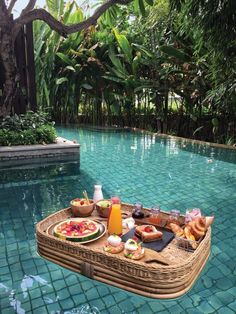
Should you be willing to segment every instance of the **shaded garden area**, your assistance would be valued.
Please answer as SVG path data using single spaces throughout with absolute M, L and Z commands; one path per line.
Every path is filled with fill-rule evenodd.
M 134 127 L 153 131 L 232 145 L 236 142 L 235 135 L 236 80 L 235 69 L 236 54 L 235 39 L 236 4 L 232 0 L 203 2 L 170 0 L 155 1 L 151 0 L 117 1 L 108 1 L 100 12 L 101 4 L 88 3 L 87 11 L 80 8 L 76 1 L 56 1 L 46 1 L 46 10 L 34 9 L 35 1 L 29 1 L 30 6 L 15 22 L 16 28 L 34 20 L 34 52 L 37 93 L 37 110 L 48 113 L 58 123 L 92 124 L 102 126 L 112 125 Z M 33 104 L 27 99 L 26 108 L 31 109 Z M 4 103 L 4 87 L 1 99 L 3 109 Z M 25 93 L 21 85 L 17 92 Z M 55 21 L 62 22 L 59 27 Z M 97 11 L 100 15 L 94 19 Z M 49 22 L 48 13 L 53 22 Z M 15 109 L 8 112 L 19 112 Z M 80 25 L 77 29 L 74 25 Z

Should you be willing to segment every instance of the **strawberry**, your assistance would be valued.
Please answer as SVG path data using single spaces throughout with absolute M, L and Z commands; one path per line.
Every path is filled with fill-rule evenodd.
M 148 233 L 153 232 L 153 230 L 150 226 L 146 226 L 144 229 L 144 231 Z

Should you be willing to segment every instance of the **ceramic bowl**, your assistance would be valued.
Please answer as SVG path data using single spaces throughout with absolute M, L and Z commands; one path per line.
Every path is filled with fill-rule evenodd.
M 72 210 L 73 216 L 78 217 L 87 217 L 91 215 L 95 207 L 95 202 L 94 204 L 93 200 L 89 200 L 90 204 L 88 205 L 84 202 L 84 204 L 82 205 L 79 203 L 84 201 L 83 199 L 76 198 L 71 201 L 70 204 Z
M 106 218 L 110 217 L 109 216 L 111 205 L 111 200 L 105 199 L 101 200 L 96 203 L 96 209 L 99 215 L 100 216 Z

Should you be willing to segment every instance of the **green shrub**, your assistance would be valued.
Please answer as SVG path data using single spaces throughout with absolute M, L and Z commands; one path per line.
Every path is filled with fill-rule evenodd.
M 56 136 L 56 132 L 52 122 L 49 121 L 45 114 L 41 114 L 29 112 L 25 115 L 13 115 L 15 116 L 5 118 L 0 124 L 0 146 L 28 145 L 41 144 L 49 144 L 55 142 Z
M 30 111 L 29 111 L 25 114 L 21 114 L 19 115 L 15 114 L 12 116 L 8 116 L 1 121 L 0 125 L 0 129 L 5 129 L 15 131 L 24 130 L 35 129 L 44 125 L 54 125 L 54 122 L 51 122 L 49 118 L 47 113 L 43 113 L 41 112 L 37 113 Z

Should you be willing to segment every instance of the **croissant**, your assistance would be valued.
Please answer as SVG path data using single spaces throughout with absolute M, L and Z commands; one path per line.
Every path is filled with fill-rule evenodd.
M 178 225 L 174 223 L 170 223 L 170 227 L 172 231 L 177 235 L 175 236 L 182 237 L 184 236 L 184 230 Z
M 212 224 L 214 220 L 214 216 L 207 216 L 206 218 L 205 216 L 206 222 L 206 229 L 208 229 L 208 227 Z
M 188 223 L 188 227 L 189 225 L 191 228 L 191 232 L 194 236 L 196 240 L 200 239 L 201 237 L 205 235 L 206 229 L 206 219 L 204 217 L 200 217 Z
M 197 247 L 197 243 L 195 243 L 196 240 L 194 236 L 191 232 L 191 230 L 190 226 L 186 226 L 184 229 L 184 233 L 186 238 L 191 241 L 194 241 L 190 243 L 193 249 L 196 249 Z

